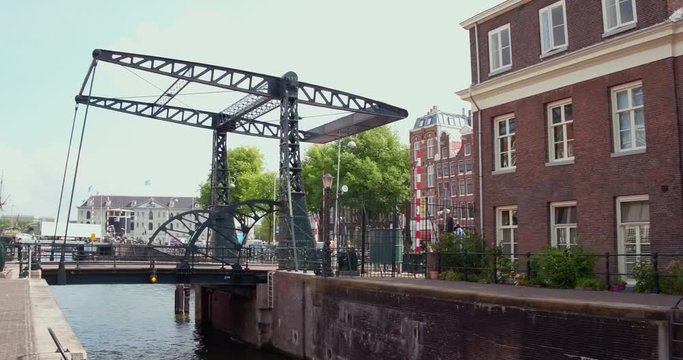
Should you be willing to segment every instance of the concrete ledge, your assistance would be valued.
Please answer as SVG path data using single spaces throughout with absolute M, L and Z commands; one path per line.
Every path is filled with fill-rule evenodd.
M 56 351 L 57 347 L 50 335 L 48 331 L 49 326 L 53 331 L 64 348 L 68 350 L 72 360 L 82 360 L 87 359 L 87 354 L 80 341 L 75 334 L 57 304 L 45 280 L 41 279 L 29 279 L 30 286 L 29 289 L 30 295 L 32 322 L 33 346 L 33 353 L 30 359 L 55 359 L 60 357 Z

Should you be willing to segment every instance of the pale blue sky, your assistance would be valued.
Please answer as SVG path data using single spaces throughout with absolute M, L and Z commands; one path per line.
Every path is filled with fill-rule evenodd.
M 90 62 L 92 49 L 101 48 L 190 60 L 279 76 L 290 70 L 297 72 L 301 81 L 327 86 L 383 101 L 407 109 L 411 116 L 393 125 L 404 144 L 416 117 L 422 116 L 435 104 L 441 109 L 458 113 L 468 106 L 453 93 L 470 85 L 468 33 L 459 26 L 460 22 L 502 1 L 498 0 L 376 1 L 351 0 L 341 1 L 238 1 L 45 1 L 26 0 L 22 1 L 0 1 L 0 40 L 2 54 L 0 70 L 0 171 L 4 171 L 4 194 L 12 196 L 1 215 L 55 216 L 74 107 L 74 97 L 78 92 Z M 92 108 L 89 113 L 73 206 L 87 198 L 90 185 L 93 193 L 128 195 L 193 196 L 209 172 L 211 157 L 211 132 Z M 159 95 L 159 90 L 127 71 L 109 72 L 99 66 L 92 95 L 106 96 Z M 229 136 L 229 146 L 257 145 L 266 156 L 267 170 L 275 170 L 277 163 L 277 142 L 244 136 Z M 206 96 L 186 96 L 181 100 L 199 109 L 210 103 L 229 105 L 225 100 Z M 137 73 L 161 88 L 167 84 L 143 73 Z M 85 107 L 81 105 L 77 125 L 79 131 Z M 67 191 L 74 172 L 69 169 Z M 334 119 L 322 117 L 315 121 L 328 121 Z M 152 186 L 143 185 L 149 179 Z

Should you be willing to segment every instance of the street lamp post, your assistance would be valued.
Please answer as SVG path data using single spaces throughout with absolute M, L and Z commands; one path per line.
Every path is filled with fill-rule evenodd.
M 329 200 L 331 187 L 333 178 L 331 174 L 326 173 L 322 176 L 323 190 L 323 240 L 323 256 L 322 273 L 324 277 L 332 276 L 330 239 L 329 228 Z
M 338 233 L 339 229 L 339 215 L 338 210 L 339 196 L 341 195 L 339 182 L 340 180 L 340 173 L 341 147 L 342 143 L 340 138 L 338 141 L 337 166 L 336 190 L 335 201 L 335 210 L 334 217 L 335 215 L 334 226 L 334 238 L 337 244 L 337 248 L 339 249 L 340 241 Z M 356 145 L 354 141 L 349 141 L 346 145 L 350 148 L 354 148 Z

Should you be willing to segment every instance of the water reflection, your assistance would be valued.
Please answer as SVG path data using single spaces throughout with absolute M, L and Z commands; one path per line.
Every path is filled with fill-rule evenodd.
M 257 351 L 232 340 L 224 333 L 210 330 L 195 324 L 194 314 L 174 316 L 174 285 L 160 284 L 140 284 L 138 285 L 82 285 L 50 286 L 54 296 L 67 319 L 88 353 L 90 359 L 122 360 L 137 359 L 186 359 L 199 360 L 232 359 L 281 360 L 286 358 L 277 354 Z M 195 308 L 193 295 L 191 301 L 191 309 Z

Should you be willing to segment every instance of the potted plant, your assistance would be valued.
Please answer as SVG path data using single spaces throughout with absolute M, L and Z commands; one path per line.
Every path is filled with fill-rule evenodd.
M 626 281 L 620 277 L 616 277 L 611 280 L 610 289 L 610 291 L 616 291 L 614 292 L 624 291 L 626 286 Z
M 426 261 L 427 279 L 439 279 L 440 265 L 440 254 L 437 252 L 435 252 L 435 247 L 432 242 L 428 241 L 423 243 L 423 247 L 425 251 Z

